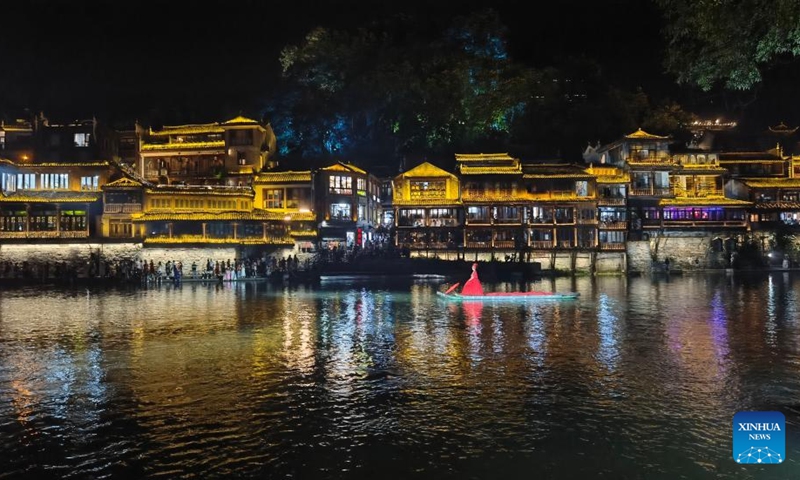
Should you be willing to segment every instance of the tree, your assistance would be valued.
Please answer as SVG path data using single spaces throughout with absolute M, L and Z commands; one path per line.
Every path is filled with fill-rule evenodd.
M 766 70 L 780 62 L 796 59 L 800 54 L 800 3 L 796 0 L 655 0 L 662 11 L 666 23 L 663 31 L 667 44 L 665 65 L 668 72 L 674 74 L 679 84 L 695 86 L 707 91 L 720 86 L 730 90 L 748 90 L 760 83 Z

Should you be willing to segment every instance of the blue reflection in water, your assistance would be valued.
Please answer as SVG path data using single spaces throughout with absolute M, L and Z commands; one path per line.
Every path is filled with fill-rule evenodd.
M 9 400 L 0 404 L 0 478 L 112 478 L 418 478 L 528 478 L 533 471 L 547 478 L 653 478 L 784 479 L 799 476 L 800 333 L 796 320 L 799 285 L 792 276 L 756 277 L 710 275 L 655 281 L 645 278 L 557 279 L 551 289 L 581 291 L 579 302 L 451 303 L 438 299 L 435 283 L 367 281 L 283 288 L 257 284 L 219 288 L 197 285 L 129 291 L 66 292 L 0 291 L 0 395 Z M 787 415 L 788 462 L 779 466 L 742 468 L 731 460 L 730 420 L 737 410 L 778 409 Z M 503 283 L 494 289 L 518 289 Z

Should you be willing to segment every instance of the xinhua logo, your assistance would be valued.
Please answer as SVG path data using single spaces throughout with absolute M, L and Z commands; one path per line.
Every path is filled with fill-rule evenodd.
M 785 444 L 785 417 L 781 412 L 773 411 L 746 411 L 736 413 L 733 418 L 733 459 L 739 464 L 779 464 L 784 462 L 786 453 Z

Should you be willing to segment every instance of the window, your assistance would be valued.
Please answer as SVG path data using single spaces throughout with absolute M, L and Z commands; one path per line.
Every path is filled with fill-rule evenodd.
M 17 183 L 16 187 L 18 190 L 29 189 L 36 189 L 36 174 L 17 174 Z
M 352 177 L 346 176 L 339 176 L 335 175 L 330 177 L 329 178 L 329 192 L 331 193 L 343 195 L 352 195 Z
M 575 185 L 576 189 L 576 193 L 578 197 L 584 197 L 588 196 L 588 181 L 576 181 Z
M 41 180 L 41 188 L 46 189 L 69 189 L 69 174 L 41 174 L 40 178 Z
M 410 184 L 410 193 L 411 199 L 434 198 L 445 198 L 446 194 L 446 182 L 442 180 L 440 181 L 412 181 Z
M 283 189 L 264 189 L 264 208 L 283 208 Z
M 98 186 L 99 180 L 99 176 L 95 175 L 96 176 L 89 176 L 81 177 L 81 190 L 97 190 L 99 185 Z
M 246 152 L 241 151 L 237 151 L 237 159 L 238 165 L 246 165 L 248 164 L 246 154 Z
M 331 204 L 330 211 L 330 218 L 333 220 L 351 220 L 351 205 L 348 203 L 335 203 Z
M 90 139 L 91 134 L 87 133 L 74 133 L 74 147 L 89 147 Z

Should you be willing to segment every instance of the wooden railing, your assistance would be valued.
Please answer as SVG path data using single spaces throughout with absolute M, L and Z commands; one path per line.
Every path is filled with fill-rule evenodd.
M 110 214 L 117 213 L 134 213 L 142 211 L 142 203 L 126 203 L 118 204 L 113 203 L 109 204 L 104 204 L 104 213 Z
M 41 238 L 89 238 L 89 233 L 83 229 L 79 231 L 45 231 L 13 232 L 0 232 L 0 238 L 10 239 L 19 238 L 28 238 L 32 239 Z

